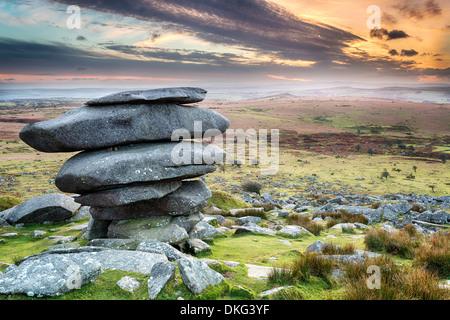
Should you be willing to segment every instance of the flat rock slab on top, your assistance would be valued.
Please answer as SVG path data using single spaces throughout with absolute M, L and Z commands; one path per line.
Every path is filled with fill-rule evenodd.
M 230 121 L 215 111 L 196 107 L 186 107 L 171 103 L 160 103 L 154 104 L 110 105 L 96 108 L 84 106 L 72 109 L 57 118 L 26 125 L 19 134 L 20 138 L 31 147 L 43 152 L 66 152 L 99 149 L 136 143 L 159 141 L 171 141 L 174 133 L 178 128 L 184 132 L 182 138 L 194 139 L 194 135 L 203 135 L 207 130 L 209 135 L 221 135 L 229 127 Z
M 139 144 L 131 146 L 124 146 L 116 151 L 101 150 L 93 151 L 84 151 L 72 157 L 63 164 L 55 179 L 55 185 L 63 192 L 83 194 L 97 190 L 102 190 L 126 186 L 132 184 L 178 180 L 197 177 L 212 172 L 216 169 L 213 161 L 215 157 L 223 159 L 226 154 L 223 150 L 211 144 L 184 142 L 162 142 L 158 143 Z M 173 154 L 177 155 L 175 160 Z M 210 164 L 205 163 L 211 160 Z M 179 159 L 178 154 L 182 154 Z
M 199 102 L 203 100 L 207 92 L 206 90 L 200 88 L 190 87 L 175 87 L 171 88 L 164 88 L 145 90 L 128 91 L 111 94 L 106 96 L 88 101 L 86 104 L 90 106 L 98 106 L 112 104 L 137 103 L 166 102 L 191 103 Z

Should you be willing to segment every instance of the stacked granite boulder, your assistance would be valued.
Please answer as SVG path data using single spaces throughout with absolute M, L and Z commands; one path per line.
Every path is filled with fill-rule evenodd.
M 86 235 L 88 239 L 101 238 L 131 238 L 138 239 L 153 238 L 172 244 L 180 244 L 187 240 L 189 232 L 201 218 L 199 210 L 203 208 L 211 194 L 204 182 L 197 178 L 214 171 L 216 167 L 210 159 L 223 160 L 225 153 L 221 148 L 191 140 L 172 141 L 172 133 L 177 129 L 184 129 L 194 138 L 195 122 L 200 122 L 202 134 L 211 129 L 224 133 L 229 125 L 229 120 L 212 110 L 200 108 L 191 104 L 204 100 L 206 91 L 199 88 L 181 87 L 122 92 L 89 101 L 84 106 L 72 109 L 58 118 L 27 125 L 20 133 L 20 138 L 33 148 L 45 152 L 67 152 L 82 151 L 65 162 L 56 176 L 55 184 L 62 192 L 78 194 L 74 200 L 84 206 L 90 206 L 91 217 Z M 173 154 L 181 156 L 174 162 Z

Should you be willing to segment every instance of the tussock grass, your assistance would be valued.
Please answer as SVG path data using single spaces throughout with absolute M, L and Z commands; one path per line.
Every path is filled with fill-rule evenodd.
M 329 277 L 333 266 L 333 262 L 327 259 L 323 259 L 316 253 L 307 253 L 298 258 L 292 264 L 285 264 L 280 268 L 274 268 L 270 274 L 268 279 L 270 283 L 290 284 L 294 284 L 299 282 L 306 281 L 312 276 L 324 279 L 325 281 L 329 281 Z
M 368 259 L 362 264 L 348 264 L 343 268 L 346 272 L 344 283 L 345 291 L 343 298 L 349 300 L 412 300 L 416 299 L 423 300 L 442 300 L 450 298 L 450 291 L 440 289 L 438 285 L 439 279 L 436 275 L 422 268 L 402 268 L 398 266 L 387 256 L 383 256 L 379 258 Z M 379 269 L 379 287 L 375 286 L 374 277 L 375 273 L 367 271 L 370 266 L 377 266 Z M 369 283 L 374 285 L 369 287 Z
M 414 256 L 414 252 L 415 248 L 419 245 L 419 240 L 417 237 L 413 239 L 410 234 L 411 233 L 410 228 L 406 230 L 401 230 L 395 233 L 391 233 L 385 230 L 378 228 L 367 232 L 364 239 L 364 242 L 368 250 L 375 251 L 379 251 L 388 253 L 402 257 L 408 259 L 412 259 Z
M 354 254 L 355 249 L 355 245 L 352 243 L 348 242 L 343 246 L 336 246 L 332 244 L 325 244 L 322 248 L 322 253 L 326 255 L 347 255 Z
M 322 225 L 315 222 L 311 220 L 309 216 L 302 215 L 298 214 L 290 214 L 286 219 L 286 223 L 300 226 L 304 228 L 316 236 L 320 235 L 320 234 L 322 230 L 323 232 L 324 228 Z
M 414 257 L 413 265 L 424 268 L 429 271 L 436 273 L 440 277 L 450 277 L 450 233 L 446 232 L 440 232 L 434 234 L 430 237 L 429 241 L 424 241 L 415 251 L 415 259 Z
M 344 210 L 340 212 L 326 212 L 321 214 L 322 219 L 325 219 L 326 217 L 330 217 L 333 219 L 327 220 L 326 227 L 328 229 L 339 223 L 353 223 L 357 222 L 358 223 L 367 224 L 368 220 L 367 219 L 364 215 L 360 214 L 350 214 L 346 211 Z

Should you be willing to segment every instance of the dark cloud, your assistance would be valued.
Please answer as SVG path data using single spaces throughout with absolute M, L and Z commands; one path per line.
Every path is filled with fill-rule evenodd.
M 87 40 L 84 36 L 78 35 L 80 36 L 77 36 L 76 40 L 82 41 L 86 41 Z
M 429 0 L 425 1 L 419 0 L 403 0 L 403 2 L 392 6 L 397 9 L 399 13 L 408 18 L 415 18 L 421 20 L 425 18 L 433 17 L 442 14 L 442 10 L 439 4 L 434 0 Z
M 383 24 L 392 25 L 398 24 L 397 23 L 397 19 L 392 15 L 384 11 L 383 10 L 381 20 Z
M 418 52 L 413 49 L 408 49 L 410 50 L 404 49 L 402 49 L 401 52 L 401 56 L 407 56 L 409 57 L 414 56 L 418 54 Z
M 80 0 L 76 3 L 81 7 L 149 21 L 154 21 L 168 24 L 173 28 L 188 31 L 205 40 L 215 43 L 236 45 L 249 48 L 254 48 L 262 52 L 271 52 L 288 59 L 321 60 L 335 60 L 344 55 L 342 51 L 351 41 L 362 41 L 363 39 L 351 33 L 331 26 L 300 19 L 279 5 L 263 0 L 228 0 L 224 1 L 204 0 L 191 1 L 185 0 L 168 0 L 164 1 L 154 0 L 117 1 L 105 0 Z M 59 0 L 58 2 L 69 3 L 69 1 Z
M 439 15 L 442 13 L 442 9 L 440 7 L 438 3 L 433 0 L 428 0 L 425 5 L 426 11 L 428 14 L 432 16 Z
M 397 50 L 395 49 L 393 49 L 388 52 L 391 56 L 395 56 L 399 54 Z
M 61 43 L 55 43 L 45 44 L 29 42 L 6 38 L 0 38 L 0 70 L 7 74 L 33 74 L 40 75 L 45 74 L 72 75 L 74 70 L 83 72 L 83 75 L 104 75 L 119 76 L 123 75 L 134 76 L 172 77 L 175 75 L 180 78 L 184 75 L 191 77 L 194 70 L 201 73 L 206 72 L 213 74 L 220 72 L 232 73 L 243 72 L 252 67 L 235 61 L 241 57 L 232 54 L 210 53 L 192 50 L 172 50 L 153 48 L 140 48 L 123 45 L 108 45 L 103 48 L 130 55 L 130 57 L 119 57 L 98 51 L 92 52 L 77 48 Z
M 379 28 L 381 29 L 371 29 L 370 32 L 370 37 L 373 38 L 378 38 L 381 40 L 389 40 L 400 39 L 409 37 L 409 35 L 405 32 L 401 30 L 396 30 L 388 31 L 388 30 L 384 28 Z

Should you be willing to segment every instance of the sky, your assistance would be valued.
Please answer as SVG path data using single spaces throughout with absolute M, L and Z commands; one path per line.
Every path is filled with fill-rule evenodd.
M 450 0 L 342 0 L 338 1 L 322 0 L 163 0 L 93 0 L 50 1 L 46 0 L 1 0 L 0 5 L 0 88 L 50 88 L 111 87 L 132 88 L 174 86 L 281 86 L 285 85 L 308 86 L 324 83 L 351 83 L 359 85 L 391 85 L 450 84 Z

